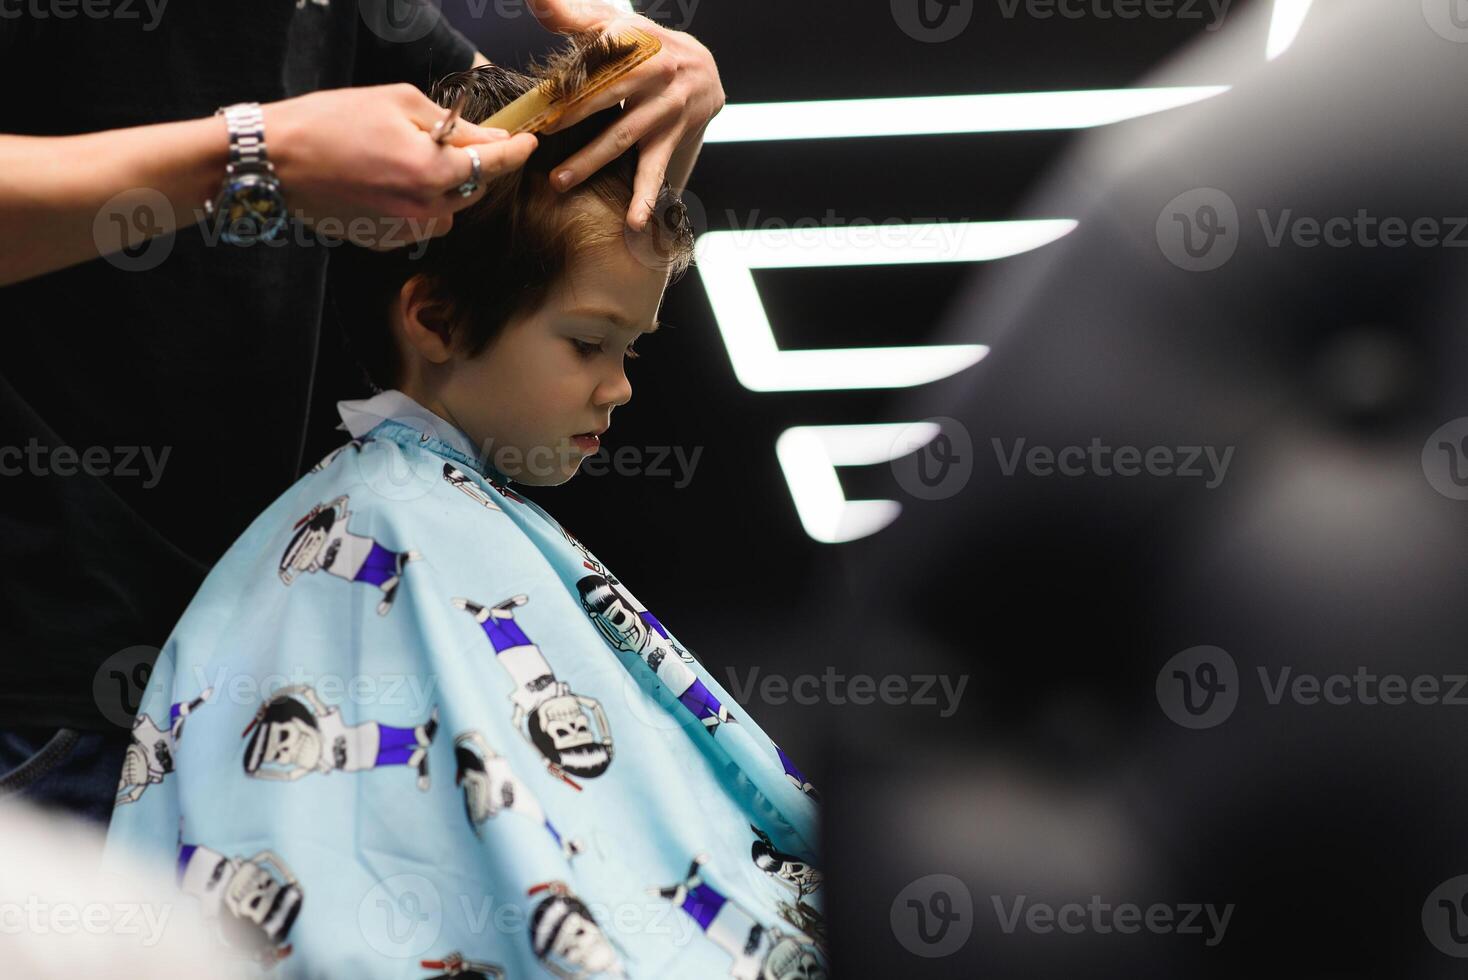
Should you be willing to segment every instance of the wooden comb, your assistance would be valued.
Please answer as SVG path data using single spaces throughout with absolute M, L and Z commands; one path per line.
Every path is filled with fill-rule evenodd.
M 551 127 L 576 105 L 615 83 L 661 50 L 661 40 L 641 28 L 626 28 L 613 33 L 609 32 L 550 56 L 546 63 L 536 67 L 545 77 L 536 87 L 478 124 L 484 128 L 502 128 L 512 135 L 523 132 L 542 132 Z

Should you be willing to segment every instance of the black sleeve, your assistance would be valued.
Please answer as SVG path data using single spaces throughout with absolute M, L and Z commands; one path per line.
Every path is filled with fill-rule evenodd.
M 358 54 L 353 81 L 354 85 L 374 85 L 407 81 L 426 92 L 434 80 L 472 66 L 476 48 L 440 11 L 437 5 L 426 0 L 396 1 L 386 4 L 369 0 L 363 5 L 358 25 Z M 414 13 L 406 18 L 399 12 L 410 5 Z M 383 10 L 394 13 L 391 22 L 384 21 Z

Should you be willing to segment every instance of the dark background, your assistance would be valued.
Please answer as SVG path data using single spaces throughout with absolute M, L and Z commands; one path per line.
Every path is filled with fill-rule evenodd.
M 791 426 L 912 420 L 895 411 L 900 392 L 877 390 L 756 393 L 737 382 L 695 267 L 668 291 L 661 316 L 666 329 L 638 344 L 642 358 L 628 366 L 634 398 L 617 412 L 602 454 L 621 446 L 702 448 L 690 484 L 676 490 L 674 477 L 579 476 L 561 487 L 528 492 L 589 545 L 730 689 L 729 671 L 814 672 L 842 663 L 802 633 L 833 584 L 848 574 L 842 546 L 817 543 L 801 527 L 773 448 L 777 435 Z M 716 58 L 729 104 L 1128 87 L 1201 34 L 1213 16 L 1200 3 L 1201 18 L 1117 20 L 1005 17 L 998 0 L 975 0 L 972 22 L 958 38 L 940 43 L 919 43 L 897 27 L 887 0 L 818 4 L 702 0 L 689 23 L 668 23 L 698 36 Z M 978 221 L 1063 215 L 1024 215 L 1023 200 L 1077 135 L 1076 131 L 706 144 L 689 185 L 707 214 L 707 231 L 749 226 L 753 222 L 819 220 L 830 210 L 842 220 Z M 759 271 L 754 275 L 782 349 L 931 343 L 935 325 L 965 285 L 983 284 L 990 265 L 950 264 Z M 520 66 L 556 42 L 523 7 L 503 5 L 520 16 L 499 18 L 490 2 L 479 19 L 465 0 L 443 0 L 442 10 L 493 62 Z M 313 460 L 338 443 L 334 402 L 365 393 L 328 322 L 315 390 Z M 819 786 L 824 745 L 797 705 L 759 702 L 749 710 Z M 889 466 L 838 469 L 847 498 L 906 499 Z M 1264 23 L 1243 15 L 1269 0 L 1237 0 L 1220 29 L 1264 56 Z M 678 7 L 639 2 L 637 6 L 676 22 Z M 1184 75 L 1172 84 L 1220 84 L 1228 79 Z M 962 388 L 967 371 L 933 385 Z

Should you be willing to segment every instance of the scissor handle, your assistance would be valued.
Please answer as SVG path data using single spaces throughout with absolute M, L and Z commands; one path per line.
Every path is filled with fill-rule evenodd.
M 466 86 L 457 97 L 452 107 L 446 110 L 446 115 L 434 126 L 433 138 L 436 143 L 441 144 L 453 133 L 458 119 L 469 97 L 469 88 Z

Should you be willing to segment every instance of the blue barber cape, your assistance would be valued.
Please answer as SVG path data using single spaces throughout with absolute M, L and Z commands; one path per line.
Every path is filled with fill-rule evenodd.
M 158 656 L 138 713 L 109 833 L 108 850 L 127 849 L 174 868 L 181 890 L 217 927 L 220 954 L 271 976 L 382 978 L 591 976 L 789 978 L 825 976 L 826 959 L 814 792 L 800 771 L 676 638 L 589 549 L 472 452 L 466 436 L 395 391 L 356 405 L 357 437 L 324 459 L 257 518 L 210 573 Z

